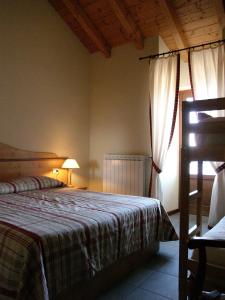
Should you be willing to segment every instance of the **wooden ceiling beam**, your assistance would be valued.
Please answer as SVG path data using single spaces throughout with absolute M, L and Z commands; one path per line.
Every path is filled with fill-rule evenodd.
M 143 49 L 144 47 L 144 39 L 142 34 L 137 24 L 135 23 L 127 9 L 124 5 L 123 1 L 119 0 L 107 0 L 110 5 L 114 13 L 121 24 L 123 28 L 127 33 L 132 41 L 133 39 L 135 43 L 137 49 Z
M 102 35 L 94 25 L 88 16 L 82 8 L 78 3 L 77 1 L 66 0 L 62 0 L 63 4 L 65 5 L 68 10 L 76 20 L 98 49 L 106 56 L 104 57 L 110 57 L 111 55 L 111 49 L 107 43 Z
M 225 6 L 225 1 L 221 0 L 213 0 L 216 11 L 217 16 L 218 20 L 219 28 L 218 39 L 223 39 L 223 30 L 225 27 L 225 9 L 224 4 Z
M 171 32 L 173 36 L 178 49 L 181 48 L 186 48 L 189 46 L 186 41 L 184 34 L 182 30 L 182 27 L 176 16 L 176 12 L 170 0 L 158 0 L 158 2 L 162 11 L 166 18 L 167 18 L 170 29 Z M 182 51 L 181 53 L 181 57 L 186 61 L 188 56 L 186 51 Z

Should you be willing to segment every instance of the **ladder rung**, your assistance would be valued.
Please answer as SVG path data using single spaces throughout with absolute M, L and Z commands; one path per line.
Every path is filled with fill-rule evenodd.
M 189 237 L 190 238 L 198 234 L 199 232 L 200 234 L 200 226 L 194 225 L 194 226 L 190 228 L 188 233 Z
M 215 135 L 219 133 L 221 134 L 225 134 L 225 124 L 224 119 L 222 122 L 220 118 L 219 122 L 215 117 L 214 122 L 204 122 L 200 123 L 188 124 L 188 128 L 190 133 L 209 134 L 215 134 Z M 221 143 L 223 144 L 223 142 L 221 139 Z
M 184 153 L 189 157 L 189 161 L 219 161 L 224 162 L 225 160 L 225 155 L 224 146 L 220 146 L 216 145 L 212 147 L 201 147 L 199 150 L 198 147 L 191 147 L 188 149 L 184 150 Z

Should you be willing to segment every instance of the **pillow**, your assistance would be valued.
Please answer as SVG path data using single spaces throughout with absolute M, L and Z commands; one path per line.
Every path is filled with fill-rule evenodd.
M 5 194 L 14 193 L 14 186 L 9 183 L 5 182 L 0 182 L 0 194 Z
M 207 119 L 212 118 L 212 116 L 206 113 L 198 112 L 200 113 L 197 113 L 198 120 L 201 122 L 202 121 Z
M 63 182 L 53 178 L 44 176 L 36 176 L 34 177 L 30 177 L 38 183 L 39 187 L 39 189 L 50 188 L 58 187 L 62 187 L 66 185 Z
M 29 177 L 25 177 L 9 181 L 9 182 L 4 183 L 0 183 L 0 194 L 13 193 L 24 192 L 22 191 L 37 190 L 47 188 L 51 188 L 60 187 L 64 186 L 64 183 L 60 181 L 59 180 L 44 176 L 31 176 Z

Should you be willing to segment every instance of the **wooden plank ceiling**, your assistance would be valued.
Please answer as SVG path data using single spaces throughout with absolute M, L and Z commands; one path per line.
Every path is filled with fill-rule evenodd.
M 132 42 L 137 49 L 143 49 L 145 38 L 160 35 L 170 50 L 172 50 L 214 41 L 222 38 L 222 32 L 225 25 L 224 0 L 78 0 L 48 0 L 75 34 L 89 51 L 91 54 L 100 51 L 107 57 L 110 57 L 112 48 L 123 44 Z

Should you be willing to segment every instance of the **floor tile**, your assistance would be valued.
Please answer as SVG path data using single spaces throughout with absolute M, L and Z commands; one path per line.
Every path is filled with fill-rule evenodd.
M 171 259 L 166 256 L 159 253 L 160 254 L 155 255 L 152 259 L 152 260 L 148 262 L 145 266 L 145 267 L 149 269 L 147 270 L 151 270 L 153 271 L 157 269 L 158 269 L 158 267 L 164 264 Z
M 159 255 L 162 255 L 168 258 L 173 259 L 179 259 L 179 246 L 170 246 L 166 244 L 168 243 L 160 243 L 160 248 Z
M 177 300 L 178 298 L 178 270 L 179 248 L 179 241 L 171 241 L 169 242 L 164 242 L 160 243 L 160 249 L 157 255 L 155 256 L 135 271 L 133 272 L 118 284 L 113 287 L 98 299 L 102 300 L 164 300 L 168 299 Z M 169 216 L 177 232 L 179 232 L 179 214 Z M 207 218 L 203 218 L 203 226 L 205 232 L 207 229 Z M 194 222 L 194 217 L 191 215 L 191 221 Z M 191 249 L 188 254 L 191 255 Z
M 148 291 L 144 290 L 138 288 L 127 297 L 126 300 L 164 300 L 169 299 L 164 297 Z
M 156 268 L 157 271 L 171 275 L 176 276 L 178 276 L 179 268 L 179 261 L 177 260 L 168 260 L 166 261 L 162 264 L 158 265 Z
M 165 242 L 161 242 L 160 245 L 163 245 L 164 244 L 171 247 L 179 247 L 179 240 L 175 241 L 171 241 Z
M 154 271 L 151 276 L 144 281 L 141 285 L 140 288 L 147 290 L 151 292 L 155 293 L 173 300 L 177 300 L 178 298 L 178 277 L 159 272 Z
M 102 300 L 121 300 L 126 299 L 126 297 L 132 293 L 135 289 L 135 286 L 132 285 L 125 282 L 123 282 L 116 285 L 109 290 L 97 299 Z
M 146 279 L 152 274 L 153 270 L 153 269 L 148 266 L 150 265 L 146 265 L 146 266 L 139 269 L 135 271 L 130 274 L 124 279 L 126 283 L 130 284 L 136 287 L 137 287 Z

